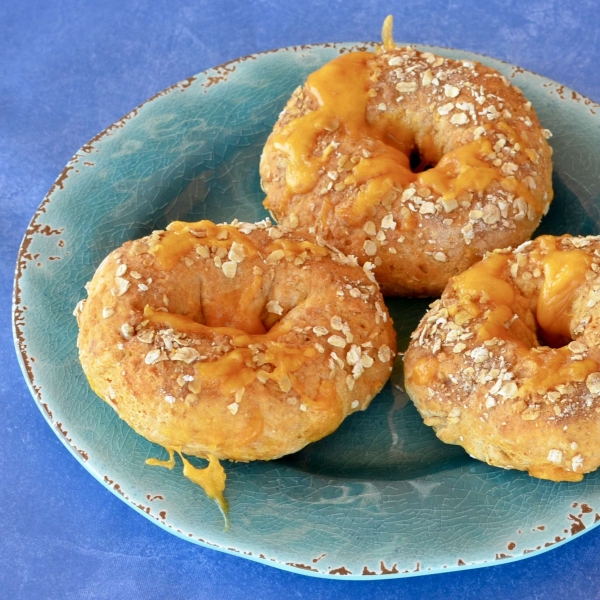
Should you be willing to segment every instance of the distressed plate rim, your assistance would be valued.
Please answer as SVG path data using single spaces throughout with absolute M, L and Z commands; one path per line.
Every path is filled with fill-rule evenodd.
M 284 562 L 259 554 L 259 550 L 252 554 L 190 537 L 145 511 L 128 497 L 106 477 L 95 471 L 87 462 L 87 451 L 74 445 L 63 427 L 52 418 L 51 399 L 45 398 L 35 380 L 32 369 L 31 358 L 27 355 L 25 334 L 23 330 L 23 291 L 21 281 L 27 260 L 27 252 L 34 235 L 45 232 L 41 220 L 56 191 L 64 189 L 69 173 L 80 160 L 93 150 L 96 143 L 121 128 L 137 117 L 141 108 L 178 90 L 183 92 L 201 77 L 206 79 L 205 88 L 224 82 L 237 66 L 248 60 L 256 60 L 263 56 L 276 53 L 309 52 L 327 49 L 337 50 L 339 54 L 350 51 L 374 49 L 378 44 L 371 42 L 311 44 L 274 49 L 247 55 L 208 69 L 168 87 L 141 103 L 121 118 L 93 137 L 76 152 L 59 175 L 31 219 L 20 245 L 16 265 L 13 292 L 12 321 L 13 340 L 19 364 L 28 387 L 41 413 L 56 435 L 70 452 L 88 472 L 107 489 L 136 511 L 166 531 L 184 540 L 212 549 L 291 572 L 321 578 L 368 581 L 416 576 L 472 569 L 518 561 L 540 554 L 564 544 L 596 527 L 600 519 L 562 540 L 516 556 L 496 555 L 496 559 L 483 560 L 479 562 L 453 564 L 443 568 L 421 569 L 418 562 L 416 570 L 400 572 L 393 567 L 388 569 L 382 560 L 380 573 L 367 572 L 367 566 L 362 573 L 348 573 L 344 566 L 329 572 L 316 570 L 301 563 Z M 421 50 L 442 54 L 448 52 L 461 55 L 466 60 L 472 59 L 504 66 L 512 71 L 512 75 L 521 74 L 533 76 L 544 82 L 544 86 L 554 86 L 561 100 L 583 101 L 593 115 L 600 111 L 600 105 L 570 89 L 534 72 L 482 54 L 446 47 L 409 44 Z M 392 563 L 394 558 L 386 556 L 385 561 Z

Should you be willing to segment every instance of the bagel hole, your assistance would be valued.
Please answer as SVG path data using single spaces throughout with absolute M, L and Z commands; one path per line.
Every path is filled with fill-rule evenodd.
M 563 347 L 569 344 L 574 339 L 571 337 L 566 337 L 553 334 L 544 331 L 536 320 L 536 332 L 538 340 L 541 346 L 546 346 L 551 348 L 556 349 Z
M 418 173 L 426 171 L 436 166 L 429 161 L 424 158 L 419 150 L 419 148 L 415 146 L 411 152 L 409 156 L 409 160 L 411 171 L 415 173 Z

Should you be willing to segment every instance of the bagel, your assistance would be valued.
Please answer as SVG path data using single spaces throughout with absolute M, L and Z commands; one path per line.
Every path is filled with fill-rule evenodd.
M 175 222 L 145 238 L 128 242 L 106 257 L 87 286 L 88 298 L 77 307 L 79 360 L 92 388 L 138 433 L 170 450 L 171 462 L 152 462 L 173 467 L 173 451 L 211 459 L 211 477 L 224 483 L 224 474 L 218 470 L 218 459 L 241 461 L 273 459 L 292 453 L 334 431 L 348 414 L 365 409 L 389 377 L 396 351 L 394 328 L 372 274 L 336 250 L 325 247 L 320 239 L 286 232 L 265 222 L 221 224 L 204 221 L 193 223 Z M 205 487 L 211 485 L 184 458 L 185 473 Z
M 531 103 L 498 71 L 473 61 L 451 59 L 407 47 L 396 48 L 388 31 L 384 45 L 375 52 L 345 53 L 310 75 L 305 84 L 293 93 L 269 136 L 261 156 L 260 171 L 266 206 L 275 219 L 290 229 L 315 233 L 347 254 L 357 256 L 360 264 L 374 264 L 376 277 L 384 295 L 439 296 L 450 277 L 461 272 L 494 248 L 515 246 L 530 238 L 549 206 L 553 196 L 551 178 L 551 150 Z
M 435 301 L 414 333 L 405 357 L 405 388 L 427 424 L 433 427 L 442 441 L 463 446 L 471 456 L 495 466 L 525 470 L 532 476 L 555 481 L 577 481 L 600 466 L 600 237 L 542 236 L 515 249 L 497 250 L 463 273 L 451 279 L 440 300 Z

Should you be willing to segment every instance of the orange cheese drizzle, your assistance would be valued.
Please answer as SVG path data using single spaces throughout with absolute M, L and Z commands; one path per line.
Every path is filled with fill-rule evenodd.
M 434 380 L 437 375 L 439 368 L 439 362 L 437 358 L 431 356 L 427 356 L 419 359 L 414 365 L 411 376 L 415 384 L 419 386 L 423 386 L 430 385 Z
M 482 192 L 489 186 L 491 182 L 498 178 L 498 170 L 488 162 L 480 158 L 492 152 L 491 143 L 486 139 L 481 138 L 444 155 L 434 168 L 419 174 L 419 181 L 421 185 L 432 188 L 445 199 L 454 199 L 464 191 Z
M 175 461 L 174 452 L 177 451 L 183 463 L 183 475 L 194 483 L 201 487 L 209 498 L 215 500 L 225 520 L 225 530 L 229 530 L 228 506 L 224 496 L 226 478 L 226 473 L 219 461 L 214 455 L 209 454 L 205 457 L 208 461 L 207 467 L 200 469 L 193 466 L 183 455 L 180 449 L 166 448 L 169 455 L 169 460 L 161 460 L 153 458 L 146 459 L 146 463 L 150 466 L 159 466 L 172 470 L 175 465 Z
M 570 326 L 571 312 L 571 306 L 578 288 L 586 281 L 585 277 L 593 262 L 593 258 L 587 253 L 580 250 L 557 251 L 555 239 L 550 236 L 542 236 L 539 240 L 542 250 L 546 252 L 545 256 L 535 256 L 543 267 L 545 280 L 540 295 L 537 308 L 537 320 L 551 343 L 571 338 Z
M 292 374 L 300 370 L 304 364 L 318 356 L 317 350 L 312 346 L 301 348 L 290 348 L 277 340 L 292 329 L 289 321 L 276 323 L 267 333 L 255 335 L 230 327 L 210 327 L 196 322 L 186 316 L 154 310 L 146 305 L 143 316 L 150 322 L 168 326 L 180 332 L 214 336 L 219 335 L 229 336 L 234 349 L 214 361 L 196 363 L 196 371 L 201 380 L 219 385 L 223 394 L 233 394 L 238 390 L 251 384 L 257 379 L 259 368 L 250 366 L 253 354 L 249 346 L 255 344 L 266 344 L 265 361 L 275 367 L 271 373 L 265 373 L 265 378 L 273 381 L 284 386 L 289 376 L 292 389 L 298 394 L 303 403 L 316 409 L 330 409 L 330 399 L 327 393 L 313 400 L 305 394 L 302 384 Z
M 410 169 L 408 156 L 414 146 L 414 134 L 384 110 L 373 117 L 367 118 L 367 109 L 370 98 L 371 68 L 369 64 L 374 55 L 366 52 L 352 52 L 333 60 L 309 76 L 305 88 L 318 102 L 317 108 L 291 121 L 273 136 L 273 147 L 287 155 L 286 180 L 288 201 L 293 195 L 307 193 L 315 188 L 333 146 L 327 146 L 320 156 L 314 153 L 319 140 L 324 134 L 339 129 L 354 147 L 358 148 L 362 139 L 369 138 L 380 142 L 371 156 L 356 164 L 342 183 L 358 189 L 356 200 L 351 208 L 340 209 L 340 215 L 355 225 L 364 220 L 370 207 L 374 206 L 393 188 L 401 190 L 414 181 L 418 187 L 430 187 L 445 199 L 453 199 L 465 192 L 482 192 L 496 179 L 508 191 L 522 197 L 539 211 L 541 204 L 524 184 L 513 177 L 503 177 L 499 170 L 483 159 L 493 152 L 490 142 L 483 137 L 445 154 L 435 167 L 416 175 Z M 391 23 L 386 20 L 383 33 L 385 49 L 395 48 L 391 32 Z M 512 128 L 503 122 L 499 126 L 513 141 L 518 138 L 524 149 L 524 143 Z M 432 140 L 424 140 L 426 153 L 432 153 Z M 265 205 L 270 205 L 267 197 Z
M 247 349 L 250 344 L 267 343 L 266 360 L 276 368 L 265 377 L 285 386 L 287 376 L 292 383 L 292 389 L 299 394 L 303 403 L 316 408 L 328 408 L 331 400 L 326 392 L 314 399 L 306 395 L 300 382 L 290 375 L 301 369 L 304 363 L 315 358 L 318 353 L 314 347 L 293 349 L 275 341 L 291 329 L 290 323 L 277 324 L 267 333 L 259 317 L 262 306 L 253 302 L 262 284 L 262 275 L 255 275 L 252 283 L 241 295 L 237 303 L 224 299 L 223 305 L 217 307 L 218 313 L 211 314 L 211 321 L 204 326 L 183 315 L 157 311 L 146 305 L 144 312 L 145 318 L 152 322 L 169 326 L 178 331 L 209 335 L 224 335 L 230 337 L 233 344 L 237 349 L 210 363 L 198 363 L 195 368 L 201 377 L 220 381 L 224 393 L 231 393 L 253 382 L 257 376 L 257 369 L 244 366 L 252 359 L 252 353 Z M 258 249 L 250 239 L 233 226 L 215 224 L 209 221 L 202 221 L 195 223 L 172 222 L 158 244 L 150 249 L 164 269 L 172 268 L 197 245 L 228 247 L 235 241 L 244 244 L 246 256 L 252 257 L 259 253 Z M 328 249 L 308 241 L 296 242 L 282 238 L 273 240 L 265 249 L 267 254 L 282 249 L 285 259 L 292 259 L 309 251 L 318 258 L 328 254 Z M 191 231 L 206 233 L 203 237 L 194 236 Z M 218 239 L 223 231 L 227 232 L 227 239 Z
M 544 393 L 558 385 L 584 381 L 589 374 L 597 371 L 598 365 L 594 360 L 588 358 L 578 361 L 571 361 L 572 351 L 567 347 L 551 348 L 546 352 L 534 352 L 537 342 L 534 336 L 518 319 L 507 329 L 505 325 L 515 313 L 515 290 L 506 280 L 506 268 L 511 257 L 505 254 L 492 254 L 454 279 L 453 284 L 461 304 L 472 304 L 479 299 L 488 303 L 490 312 L 477 331 L 477 337 L 482 342 L 494 338 L 514 342 L 517 346 L 517 352 L 521 361 L 531 360 L 536 364 L 535 374 L 526 380 L 519 390 L 520 396 L 533 392 Z M 557 249 L 554 239 L 548 235 L 538 239 L 540 250 L 532 253 L 531 258 L 543 269 L 544 279 L 537 301 L 536 318 L 546 338 L 552 343 L 568 343 L 571 338 L 570 325 L 572 305 L 579 288 L 585 281 L 585 275 L 592 261 L 588 254 L 580 250 L 561 251 Z
M 314 188 L 319 178 L 319 171 L 326 162 L 327 154 L 315 156 L 313 152 L 321 135 L 341 127 L 344 135 L 354 139 L 356 143 L 363 138 L 381 139 L 395 151 L 396 160 L 386 161 L 380 157 L 369 158 L 373 177 L 382 176 L 382 167 L 385 162 L 384 174 L 405 185 L 417 179 L 408 167 L 408 159 L 406 155 L 411 149 L 413 138 L 406 130 L 383 118 L 373 123 L 367 121 L 366 114 L 369 97 L 370 73 L 369 62 L 374 55 L 367 52 L 353 52 L 337 58 L 310 75 L 306 83 L 306 88 L 317 100 L 320 107 L 294 120 L 274 136 L 273 146 L 287 155 L 289 163 L 286 172 L 288 194 L 307 193 Z M 357 181 L 364 181 L 370 168 L 362 166 L 362 174 L 352 172 Z M 404 157 L 397 157 L 404 150 Z
M 226 301 L 219 313 L 211 314 L 212 322 L 208 325 L 201 324 L 183 315 L 155 310 L 147 305 L 144 310 L 144 316 L 149 322 L 169 327 L 177 331 L 214 337 L 218 335 L 229 336 L 234 349 L 213 362 L 195 364 L 196 372 L 203 382 L 217 384 L 224 394 L 231 394 L 255 381 L 258 376 L 258 370 L 250 366 L 253 353 L 247 346 L 259 343 L 266 344 L 265 361 L 275 367 L 271 374 L 264 371 L 266 378 L 282 385 L 289 378 L 289 384 L 304 404 L 320 410 L 331 409 L 336 401 L 335 387 L 330 381 L 322 381 L 315 399 L 308 397 L 294 374 L 318 354 L 316 348 L 289 348 L 276 340 L 290 331 L 291 323 L 277 323 L 267 333 L 260 319 L 262 304 L 254 302 L 263 283 L 262 275 L 255 275 L 250 285 L 242 293 L 235 306 Z M 234 226 L 220 225 L 205 220 L 196 223 L 172 222 L 160 241 L 150 248 L 162 268 L 169 270 L 198 245 L 230 248 L 234 241 L 243 245 L 245 256 L 250 258 L 259 254 L 258 247 Z M 167 448 L 170 458 L 166 461 L 150 458 L 145 463 L 170 469 L 175 466 L 174 451 L 178 452 L 183 463 L 183 475 L 203 488 L 208 497 L 216 501 L 229 528 L 228 508 L 223 493 L 225 488 L 226 474 L 218 459 L 211 454 L 207 454 L 208 466 L 200 470 L 186 460 L 179 449 Z M 287 260 L 308 252 L 320 257 L 327 255 L 328 250 L 309 241 L 295 242 L 279 238 L 267 246 L 266 251 L 282 250 Z M 263 425 L 262 416 L 255 411 L 250 416 L 246 436 L 237 443 L 250 443 L 260 435 Z M 203 237 L 196 236 L 190 231 L 199 232 Z M 185 432 L 179 431 L 179 437 L 185 437 Z
M 230 248 L 235 241 L 243 246 L 245 257 L 252 258 L 260 254 L 259 249 L 248 236 L 240 232 L 236 227 L 228 225 L 218 225 L 206 220 L 194 223 L 178 222 L 171 223 L 159 241 L 150 247 L 150 251 L 156 258 L 160 266 L 167 271 L 172 269 L 197 246 Z M 213 303 L 206 310 L 205 316 L 209 325 L 215 327 L 229 326 L 253 334 L 264 334 L 266 330 L 260 318 L 263 307 L 260 294 L 263 283 L 263 274 L 254 274 L 251 284 L 240 291 L 222 292 L 219 303 Z M 277 250 L 282 250 L 284 259 L 291 260 L 308 252 L 317 257 L 325 257 L 328 253 L 328 249 L 308 241 L 296 242 L 281 238 L 273 241 L 264 248 L 267 254 Z
M 328 255 L 328 250 L 324 247 L 308 241 L 295 242 L 290 240 L 280 238 L 273 241 L 267 248 L 267 252 L 272 252 L 280 249 L 284 251 L 284 256 L 289 259 L 294 258 L 308 251 L 317 256 L 322 257 Z
M 393 37 L 393 15 L 388 15 L 385 19 L 383 24 L 382 29 L 381 35 L 383 44 L 385 50 L 391 50 L 395 48 L 395 43 Z
M 235 241 L 244 246 L 245 256 L 251 258 L 260 253 L 258 248 L 248 236 L 239 231 L 236 227 L 225 224 L 219 225 L 207 220 L 193 223 L 175 221 L 170 224 L 160 240 L 150 248 L 150 252 L 155 256 L 163 269 L 170 270 L 185 256 L 197 246 L 222 247 L 229 249 Z M 306 240 L 298 242 L 279 238 L 267 245 L 265 251 L 269 253 L 279 249 L 283 250 L 285 258 L 294 258 L 307 250 L 316 256 L 324 256 L 328 254 L 328 249 Z M 228 235 L 223 240 L 218 237 L 224 233 Z M 202 237 L 193 234 L 193 232 L 199 233 Z
M 170 223 L 160 241 L 150 248 L 150 252 L 155 255 L 162 269 L 170 270 L 185 256 L 198 245 L 230 248 L 234 241 L 243 244 L 246 257 L 255 257 L 258 253 L 258 249 L 249 237 L 231 225 L 218 225 L 208 220 L 204 220 L 192 223 L 177 221 Z M 199 232 L 203 237 L 194 236 L 191 231 Z M 219 239 L 219 234 L 227 234 L 226 239 Z

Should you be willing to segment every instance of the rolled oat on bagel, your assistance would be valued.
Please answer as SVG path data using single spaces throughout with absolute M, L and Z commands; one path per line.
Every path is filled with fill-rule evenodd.
M 530 101 L 498 71 L 474 61 L 452 59 L 408 47 L 396 48 L 388 30 L 384 35 L 384 46 L 373 52 L 351 52 L 340 56 L 310 75 L 304 85 L 295 91 L 280 116 L 263 150 L 260 169 L 266 208 L 286 227 L 319 235 L 345 253 L 357 256 L 361 264 L 375 264 L 374 272 L 384 294 L 418 296 L 439 295 L 451 276 L 458 274 L 494 248 L 518 245 L 529 238 L 552 202 L 551 149 Z
M 145 238 L 126 243 L 103 260 L 87 288 L 89 296 L 76 310 L 79 327 L 78 345 L 82 366 L 94 391 L 140 434 L 171 451 L 210 458 L 240 461 L 273 459 L 294 452 L 334 431 L 348 414 L 365 409 L 389 377 L 396 350 L 395 330 L 372 274 L 335 249 L 327 248 L 319 238 L 290 233 L 266 222 L 221 224 L 202 221 L 195 223 L 174 222 L 164 231 L 157 231 Z M 225 478 L 213 469 L 213 476 Z
M 414 333 L 405 357 L 405 377 L 406 389 L 427 424 L 433 427 L 442 441 L 463 446 L 472 456 L 496 466 L 524 470 L 533 476 L 556 481 L 577 481 L 600 466 L 600 237 L 565 237 L 542 236 L 514 250 L 497 250 L 463 273 L 451 279 L 440 300 L 435 301 Z

